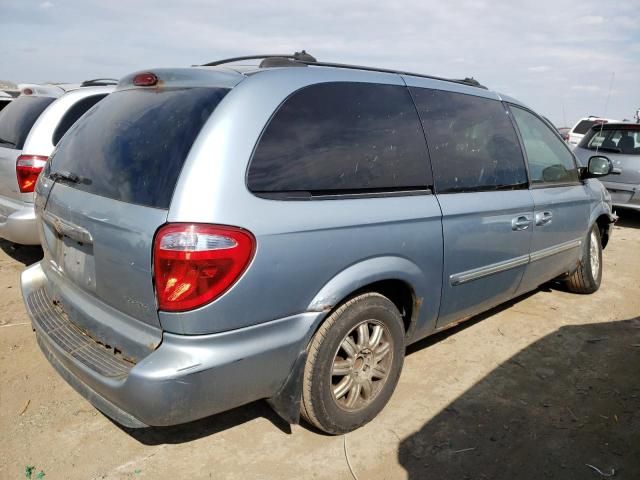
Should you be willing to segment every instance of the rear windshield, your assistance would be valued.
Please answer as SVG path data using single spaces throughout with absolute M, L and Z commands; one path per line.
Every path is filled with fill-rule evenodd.
M 579 146 L 586 149 L 630 155 L 640 155 L 640 125 L 638 128 L 610 129 L 601 129 L 597 126 L 589 132 L 582 140 Z
M 85 114 L 67 133 L 60 142 L 51 160 L 51 172 L 62 171 L 71 173 L 81 178 L 74 186 L 85 191 L 125 202 L 160 208 L 168 208 L 179 174 L 190 149 L 201 128 L 229 89 L 217 88 L 161 89 L 133 89 L 112 93 Z
M 601 123 L 596 120 L 582 120 L 577 124 L 573 130 L 574 135 L 575 134 L 579 134 L 583 135 L 587 133 L 591 127 L 597 123 Z
M 2 111 L 11 101 L 10 99 L 0 99 L 0 111 Z
M 0 146 L 8 148 L 22 149 L 25 141 L 34 123 L 47 106 L 53 102 L 55 98 L 49 97 L 27 96 L 20 96 L 12 102 L 0 112 Z

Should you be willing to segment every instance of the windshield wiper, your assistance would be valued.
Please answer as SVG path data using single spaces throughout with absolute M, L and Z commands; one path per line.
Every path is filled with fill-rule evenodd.
M 10 145 L 14 147 L 17 145 L 13 142 L 0 138 L 0 144 L 5 144 Z
M 58 171 L 50 174 L 50 178 L 55 181 L 61 180 L 66 181 L 72 183 L 79 183 L 81 179 L 79 176 L 73 173 L 65 171 Z

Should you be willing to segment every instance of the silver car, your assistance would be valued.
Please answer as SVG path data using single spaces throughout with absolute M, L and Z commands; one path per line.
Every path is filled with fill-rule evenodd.
M 103 79 L 86 81 L 81 85 L 22 85 L 22 94 L 0 112 L 0 237 L 18 244 L 34 245 L 40 243 L 33 204 L 35 183 L 48 157 L 64 134 L 78 118 L 115 88 L 114 81 Z
M 601 180 L 611 195 L 613 205 L 617 207 L 640 210 L 640 124 L 618 122 L 593 126 L 574 150 L 580 163 L 585 166 L 591 156 L 599 153 L 608 157 L 612 162 L 615 170 L 615 174 L 602 177 Z
M 574 156 L 551 126 L 519 101 L 492 92 L 472 80 L 455 81 L 414 74 L 318 62 L 306 54 L 264 59 L 260 67 L 243 68 L 223 61 L 196 68 L 155 69 L 124 76 L 115 91 L 87 113 L 63 138 L 37 182 L 36 206 L 45 259 L 22 273 L 22 292 L 42 352 L 62 376 L 101 411 L 127 427 L 164 426 L 190 421 L 263 398 L 289 423 L 303 419 L 331 435 L 350 431 L 370 421 L 386 405 L 398 381 L 407 345 L 555 279 L 563 279 L 570 290 L 589 294 L 600 287 L 603 248 L 608 242 L 613 215 L 602 183 L 587 178 L 609 173 L 611 165 L 604 157 L 593 157 L 589 168 L 579 172 Z

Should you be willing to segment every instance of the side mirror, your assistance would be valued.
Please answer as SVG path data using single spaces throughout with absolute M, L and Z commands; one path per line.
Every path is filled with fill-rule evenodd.
M 599 156 L 593 156 L 589 158 L 587 168 L 581 168 L 580 175 L 582 179 L 602 177 L 611 174 L 620 173 L 615 171 L 614 170 L 613 165 L 609 158 L 603 156 L 597 155 Z

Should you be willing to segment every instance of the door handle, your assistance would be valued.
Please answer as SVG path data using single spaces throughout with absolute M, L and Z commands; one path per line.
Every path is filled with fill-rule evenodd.
M 89 231 L 81 227 L 68 222 L 49 212 L 45 211 L 42 216 L 42 220 L 53 228 L 60 236 L 64 236 L 81 243 L 91 245 L 93 244 L 93 239 Z
M 512 220 L 512 230 L 516 231 L 520 231 L 525 230 L 529 228 L 532 222 L 530 218 L 527 216 L 522 215 L 513 219 Z
M 552 212 L 546 211 L 542 212 L 538 212 L 535 214 L 536 226 L 543 226 L 551 223 L 552 221 L 553 216 Z

